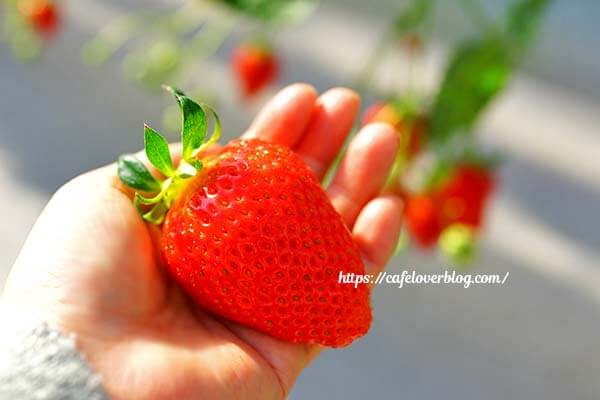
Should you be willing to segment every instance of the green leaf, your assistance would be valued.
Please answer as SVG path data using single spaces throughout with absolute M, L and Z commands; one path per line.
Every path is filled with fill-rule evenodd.
M 512 4 L 507 14 L 506 19 L 506 30 L 514 50 L 522 52 L 530 45 L 539 29 L 544 12 L 550 4 L 552 0 L 519 0 Z
M 222 127 L 220 119 L 216 111 L 208 105 L 202 106 L 207 109 L 212 116 L 214 121 L 214 125 L 213 130 L 208 140 L 205 145 L 207 147 L 218 142 L 220 139 L 222 131 Z
M 404 8 L 402 12 L 395 17 L 393 24 L 395 31 L 399 36 L 419 29 L 422 24 L 426 21 L 432 10 L 433 0 L 412 0 L 411 4 Z
M 457 48 L 446 70 L 445 77 L 436 97 L 432 108 L 431 123 L 431 139 L 439 144 L 444 143 L 454 135 L 461 131 L 468 132 L 484 108 L 505 86 L 513 67 L 512 55 L 508 48 L 500 38 L 493 36 L 467 42 Z
M 177 97 L 180 96 L 185 96 L 185 93 L 176 87 L 168 85 L 163 85 L 162 88 L 171 93 L 175 96 Z
M 134 156 L 132 155 L 124 155 L 119 157 L 118 162 L 118 175 L 121 181 L 126 185 L 132 188 L 148 192 L 159 192 L 161 189 L 161 184 L 150 173 L 143 163 Z
M 155 225 L 159 225 L 163 222 L 169 207 L 162 203 L 157 203 L 151 210 L 146 213 L 142 215 L 143 219 Z
M 456 49 L 447 68 L 443 82 L 432 107 L 432 139 L 439 144 L 445 143 L 452 137 L 461 132 L 469 132 L 481 113 L 493 98 L 498 95 L 506 85 L 508 79 L 532 41 L 539 27 L 542 15 L 552 0 L 517 0 L 512 6 L 507 14 L 505 32 L 502 36 L 492 33 L 482 38 L 464 43 Z
M 276 22 L 274 23 L 293 22 L 299 20 L 305 17 L 313 11 L 318 3 L 318 0 L 221 0 L 221 2 L 236 10 L 250 17 L 258 19 L 265 22 Z
M 206 135 L 207 127 L 207 121 L 206 114 L 202 107 L 191 99 L 184 95 L 179 89 L 169 86 L 164 86 L 164 88 L 175 96 L 183 115 L 183 120 L 181 136 L 183 149 L 182 154 L 183 159 L 190 162 L 193 154 L 202 144 Z
M 144 145 L 146 154 L 150 162 L 160 171 L 167 176 L 173 176 L 175 172 L 171 158 L 168 143 L 159 133 L 147 125 L 144 125 Z

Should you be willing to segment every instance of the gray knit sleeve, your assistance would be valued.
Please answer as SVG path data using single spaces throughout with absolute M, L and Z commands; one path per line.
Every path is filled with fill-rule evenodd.
M 99 375 L 95 374 L 81 354 L 76 350 L 74 335 L 64 335 L 58 331 L 51 328 L 45 323 L 39 323 L 30 321 L 26 324 L 1 317 L 0 324 L 2 340 L 0 344 L 0 400 L 56 400 L 87 399 L 94 400 L 109 399 L 101 384 L 101 379 Z

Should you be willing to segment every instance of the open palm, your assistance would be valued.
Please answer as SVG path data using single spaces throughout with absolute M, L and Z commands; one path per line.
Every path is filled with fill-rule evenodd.
M 300 372 L 321 351 L 319 346 L 286 343 L 250 329 L 218 318 L 196 307 L 167 277 L 154 244 L 160 231 L 143 223 L 131 202 L 130 195 L 115 178 L 116 167 L 111 165 L 80 176 L 67 184 L 56 193 L 37 222 L 12 270 L 2 300 L 25 313 L 33 313 L 64 331 L 76 333 L 78 345 L 96 371 L 102 375 L 104 387 L 114 399 L 281 399 L 287 395 Z M 369 273 L 376 273 L 387 261 L 396 243 L 401 221 L 401 200 L 393 195 L 379 195 L 387 173 L 394 159 L 399 140 L 393 129 L 383 123 L 364 127 L 353 140 L 328 190 L 332 202 L 352 231 L 363 256 Z M 318 98 L 313 88 L 298 84 L 285 88 L 264 108 L 245 135 L 283 144 L 295 150 L 321 179 L 349 134 L 359 108 L 359 97 L 348 89 L 331 89 Z

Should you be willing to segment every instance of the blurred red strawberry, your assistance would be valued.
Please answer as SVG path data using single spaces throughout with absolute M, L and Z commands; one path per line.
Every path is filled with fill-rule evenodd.
M 374 122 L 384 122 L 393 126 L 402 138 L 401 145 L 401 149 L 410 159 L 420 152 L 423 146 L 424 137 L 427 131 L 427 119 L 422 116 L 413 116 L 408 113 L 402 113 L 399 107 L 391 103 L 380 102 L 376 102 L 366 109 L 362 121 L 363 125 Z
M 435 198 L 440 208 L 441 220 L 444 227 L 454 223 L 460 223 L 475 228 L 479 228 L 482 222 L 485 207 L 495 185 L 495 180 L 490 170 L 483 166 L 469 165 L 460 165 L 454 171 L 435 191 Z
M 401 123 L 402 117 L 400 113 L 395 106 L 389 103 L 383 102 L 374 103 L 366 109 L 363 115 L 362 124 L 365 125 L 369 123 L 376 122 L 384 122 L 396 127 Z
M 269 47 L 263 44 L 251 42 L 242 44 L 235 48 L 232 54 L 231 61 L 233 71 L 242 88 L 243 92 L 246 97 L 254 96 L 275 79 L 278 73 L 279 67 L 277 59 Z
M 411 235 L 421 247 L 430 247 L 435 243 L 443 230 L 457 224 L 471 228 L 476 231 L 482 224 L 486 205 L 495 185 L 495 180 L 490 170 L 484 166 L 463 164 L 456 167 L 450 175 L 425 194 L 405 196 L 406 206 L 406 221 Z
M 27 19 L 36 31 L 40 34 L 48 37 L 56 33 L 60 20 L 56 5 L 52 0 L 19 0 L 18 5 L 18 9 L 22 16 Z
M 419 195 L 415 196 L 407 196 L 406 201 L 405 217 L 408 229 L 412 237 L 420 247 L 428 248 L 436 243 L 441 232 L 442 228 L 441 222 L 439 216 L 438 205 L 432 197 L 427 195 Z
M 412 121 L 411 126 L 411 134 L 410 134 L 407 146 L 407 151 L 409 156 L 412 157 L 418 154 L 422 151 L 426 137 L 429 127 L 428 119 L 424 116 L 418 116 Z

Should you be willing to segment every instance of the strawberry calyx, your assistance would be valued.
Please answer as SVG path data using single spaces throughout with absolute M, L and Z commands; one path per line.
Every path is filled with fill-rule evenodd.
M 209 105 L 196 103 L 179 90 L 168 85 L 163 88 L 174 96 L 182 113 L 182 128 L 181 132 L 182 152 L 182 158 L 176 169 L 174 166 L 167 141 L 162 135 L 148 125 L 144 125 L 144 150 L 149 161 L 165 178 L 161 180 L 152 175 L 148 169 L 136 156 L 129 154 L 120 156 L 118 162 L 118 176 L 124 184 L 136 190 L 134 197 L 134 204 L 145 221 L 158 225 L 162 223 L 168 210 L 194 176 L 204 167 L 206 160 L 202 160 L 198 157 L 202 152 L 219 140 L 221 133 L 221 122 L 216 112 Z M 207 136 L 208 128 L 208 114 L 214 121 L 214 126 L 211 134 Z

